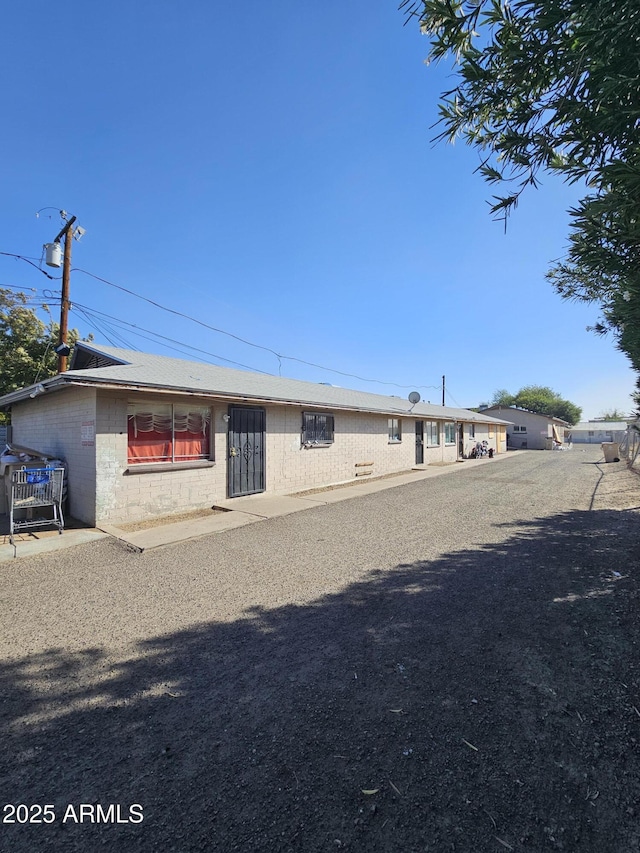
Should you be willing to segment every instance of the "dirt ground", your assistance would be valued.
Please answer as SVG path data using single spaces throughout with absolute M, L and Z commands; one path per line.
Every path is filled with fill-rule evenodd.
M 0 683 L 0 789 L 3 804 L 51 804 L 56 818 L 49 824 L 0 824 L 2 851 L 280 851 L 294 853 L 321 851 L 570 851 L 574 853 L 629 853 L 640 850 L 640 479 L 621 464 L 599 465 L 594 457 L 539 453 L 416 484 L 271 521 L 154 554 L 132 555 L 109 541 L 79 548 L 45 562 L 15 561 L 0 588 L 4 633 Z M 95 822 L 97 806 L 120 805 L 119 821 Z M 304 564 L 310 579 L 307 594 L 287 592 Z M 256 600 L 247 581 L 265 585 L 273 599 Z M 216 603 L 235 595 L 244 603 L 221 614 Z M 465 520 L 454 548 L 456 508 Z M 82 825 L 67 810 L 87 805 Z M 452 520 L 424 509 L 437 503 Z M 72 587 L 80 598 L 73 606 L 65 600 Z M 412 516 L 394 544 L 394 529 Z M 394 564 L 387 556 L 405 550 Z

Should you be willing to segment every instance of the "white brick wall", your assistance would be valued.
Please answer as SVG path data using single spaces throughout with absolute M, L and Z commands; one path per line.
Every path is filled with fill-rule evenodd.
M 212 428 L 214 435 L 214 447 L 215 463 L 213 467 L 198 467 L 179 470 L 136 473 L 136 466 L 127 465 L 127 405 L 130 397 L 102 391 L 98 399 L 99 415 L 96 448 L 96 456 L 99 482 L 96 499 L 96 518 L 103 522 L 132 521 L 194 509 L 211 507 L 215 502 L 226 498 L 226 426 L 221 417 L 227 406 L 213 406 Z M 210 401 L 192 398 L 195 405 L 208 406 Z M 164 395 L 161 402 L 171 402 Z M 145 395 L 145 399 L 153 399 L 152 395 Z
M 228 408 L 226 401 L 212 404 L 212 425 L 215 459 L 214 466 L 145 472 L 127 464 L 127 403 L 134 395 L 76 387 L 46 395 L 15 405 L 12 414 L 15 443 L 60 456 L 68 462 L 70 511 L 73 516 L 89 523 L 133 521 L 200 508 L 206 508 L 227 497 L 227 423 L 222 419 Z M 415 417 L 402 417 L 402 442 L 390 443 L 388 437 L 388 417 L 384 415 L 333 411 L 335 432 L 333 445 L 306 449 L 301 443 L 302 413 L 314 408 L 291 405 L 270 405 L 266 408 L 265 484 L 267 492 L 288 493 L 356 480 L 357 472 L 370 471 L 373 477 L 410 469 L 416 461 Z M 424 463 L 455 461 L 458 447 L 445 444 L 442 426 L 440 446 L 424 448 Z M 479 424 L 472 440 L 465 425 L 465 448 L 485 438 L 495 447 L 498 434 Z M 91 428 L 86 426 L 83 443 L 82 423 L 95 425 L 95 444 L 85 443 Z M 191 398 L 196 405 L 211 405 L 207 399 Z M 171 399 L 162 394 L 154 399 L 169 403 Z M 356 467 L 356 462 L 373 464 Z M 153 399 L 154 395 L 144 394 L 145 399 Z
M 302 411 L 317 411 L 310 407 L 276 406 L 267 408 L 267 474 L 269 491 L 296 491 L 355 480 L 357 471 L 371 470 L 371 477 L 409 469 L 415 464 L 415 418 L 402 418 L 402 442 L 389 444 L 387 416 L 372 414 L 334 411 L 335 441 L 329 446 L 306 448 L 301 445 Z M 429 451 L 427 461 L 443 459 L 444 448 L 440 447 Z M 372 462 L 373 466 L 356 468 L 356 463 Z
M 96 482 L 95 447 L 82 443 L 82 424 L 96 422 L 96 390 L 91 388 L 74 388 L 39 396 L 31 400 L 16 404 L 12 408 L 13 443 L 59 457 L 67 461 L 69 511 L 72 516 L 89 523 L 95 523 Z

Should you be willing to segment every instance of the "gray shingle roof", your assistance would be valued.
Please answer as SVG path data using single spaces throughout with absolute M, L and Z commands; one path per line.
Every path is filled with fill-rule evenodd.
M 514 417 L 517 417 L 518 413 L 522 414 L 531 415 L 567 428 L 571 425 L 568 422 L 554 416 L 550 416 L 514 406 L 493 405 L 482 411 L 502 414 L 501 415 L 506 418 L 507 423 L 512 424 Z
M 340 409 L 484 423 L 505 423 L 498 419 L 468 410 L 421 403 L 412 406 L 407 399 L 376 394 L 323 384 L 251 372 L 106 346 L 77 342 L 71 371 L 40 383 L 49 391 L 75 383 L 155 390 L 168 390 L 250 401 L 288 403 L 332 409 Z M 27 399 L 35 386 L 0 397 L 0 406 Z M 102 366 L 93 366 L 75 369 L 74 365 L 83 363 Z

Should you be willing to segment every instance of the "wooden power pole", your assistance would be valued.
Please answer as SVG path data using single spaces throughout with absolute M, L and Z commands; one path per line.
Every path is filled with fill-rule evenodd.
M 64 236 L 64 248 L 61 305 L 59 339 L 59 343 L 55 350 L 58 355 L 58 373 L 67 371 L 67 359 L 70 350 L 67 343 L 68 327 L 68 316 L 70 304 L 69 296 L 70 292 L 71 249 L 73 234 L 73 225 L 77 218 L 73 215 L 55 238 L 53 243 L 59 243 Z

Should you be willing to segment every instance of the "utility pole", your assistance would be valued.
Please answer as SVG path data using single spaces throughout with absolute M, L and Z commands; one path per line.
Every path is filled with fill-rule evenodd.
M 444 408 L 445 404 L 445 375 L 443 375 L 442 378 L 442 405 Z
M 47 244 L 47 265 L 59 268 L 60 241 L 64 238 L 64 249 L 60 319 L 59 342 L 55 349 L 58 356 L 58 373 L 67 371 L 67 360 L 70 350 L 67 342 L 68 330 L 68 315 L 70 307 L 70 280 L 72 245 L 72 238 L 75 236 L 73 226 L 76 221 L 77 217 L 73 215 L 66 223 L 55 238 L 52 244 Z M 78 226 L 77 230 L 78 240 L 84 233 L 84 229 Z M 61 215 L 66 218 L 66 213 L 61 210 Z
M 63 234 L 65 239 L 64 249 L 61 305 L 60 324 L 59 345 L 56 349 L 58 356 L 58 373 L 67 372 L 67 359 L 70 350 L 67 344 L 68 324 L 70 281 L 72 234 L 72 227 L 77 218 L 73 216 L 64 227 L 54 242 L 58 242 Z

